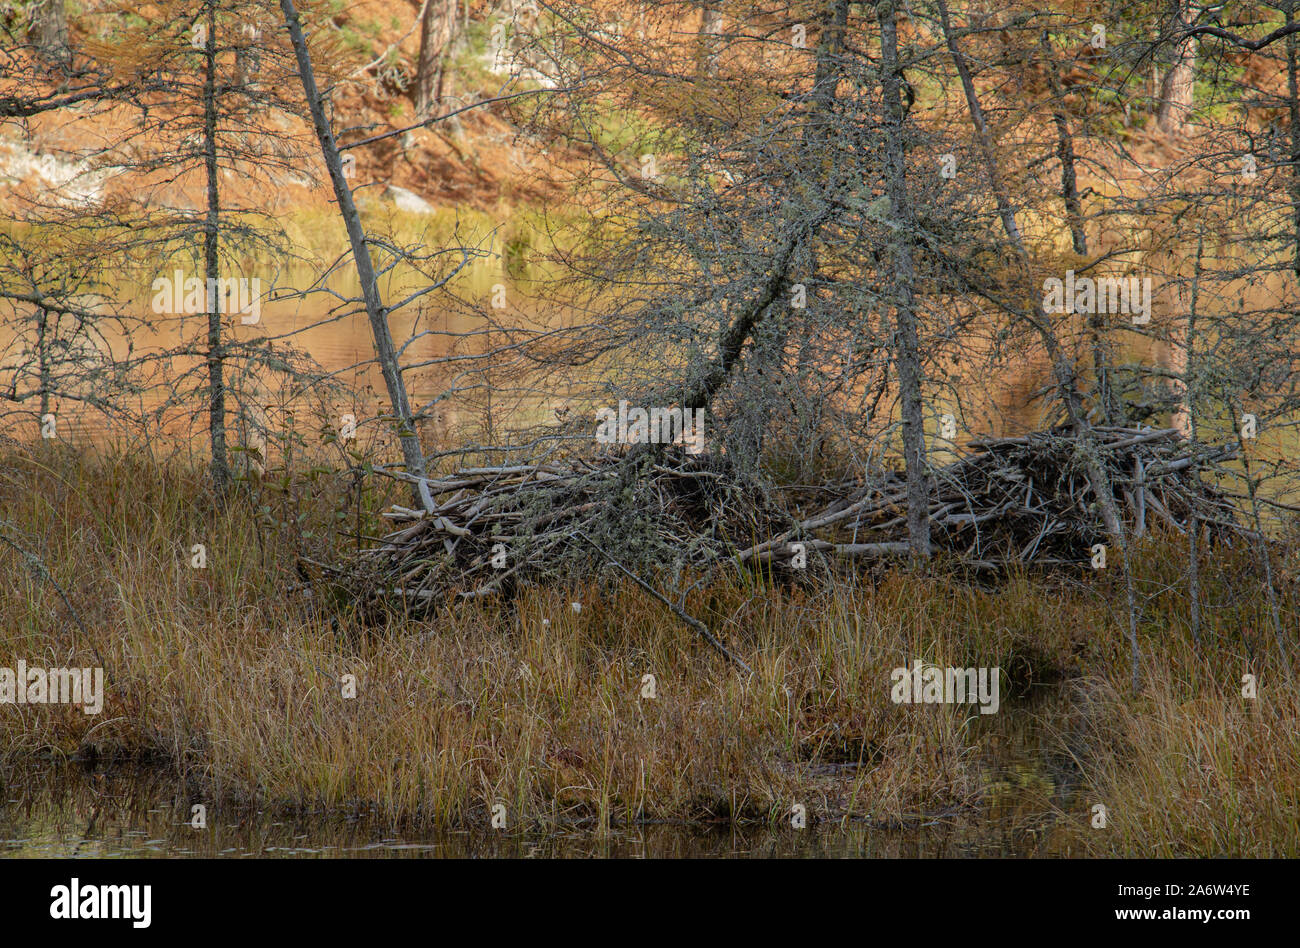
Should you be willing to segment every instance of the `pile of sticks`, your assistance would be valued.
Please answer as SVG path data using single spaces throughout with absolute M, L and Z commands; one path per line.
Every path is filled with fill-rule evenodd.
M 1176 429 L 1092 428 L 1091 445 L 1084 445 L 1064 430 L 969 442 L 967 456 L 931 472 L 929 512 L 932 550 L 954 553 L 975 566 L 1002 567 L 1014 562 L 1050 565 L 1089 563 L 1093 545 L 1108 542 L 1098 498 L 1093 492 L 1080 451 L 1094 450 L 1110 483 L 1114 506 L 1124 520 L 1127 535 L 1136 539 L 1156 525 L 1184 534 L 1193 515 L 1214 540 L 1255 536 L 1241 524 L 1238 508 L 1201 473 L 1236 456 L 1236 446 L 1200 446 L 1196 452 Z M 807 550 L 842 556 L 870 557 L 908 552 L 904 477 L 896 473 L 801 520 L 797 527 L 738 553 L 741 562 L 779 563 L 794 556 L 797 541 Z
M 430 605 L 451 595 L 477 597 L 510 592 L 524 582 L 579 579 L 610 564 L 623 570 L 711 568 L 725 563 L 788 570 L 826 556 L 868 558 L 909 553 L 904 475 L 894 472 L 818 490 L 795 513 L 758 486 L 736 475 L 723 458 L 689 455 L 674 447 L 659 456 L 615 454 L 511 466 L 467 468 L 446 476 L 419 481 L 424 510 L 396 506 L 384 514 L 397 527 L 353 564 L 372 579 L 370 590 L 408 606 Z M 1219 492 L 1202 472 L 1234 457 L 1236 447 L 1200 445 L 1196 450 L 1173 429 L 1097 427 L 1086 445 L 1061 430 L 970 442 L 963 458 L 931 470 L 929 511 L 933 552 L 949 552 L 976 566 L 1087 564 L 1094 544 L 1108 542 L 1098 501 L 1092 491 L 1081 451 L 1093 450 L 1109 478 L 1113 502 L 1132 538 L 1157 528 L 1185 533 L 1193 519 L 1220 538 L 1250 537 L 1232 500 Z
M 717 457 L 691 455 L 674 446 L 660 456 L 611 454 L 535 464 L 460 469 L 452 475 L 418 481 L 425 510 L 394 506 L 382 515 L 398 527 L 377 546 L 361 551 L 358 567 L 386 597 L 402 599 L 408 607 L 440 600 L 452 590 L 463 599 L 510 592 L 522 582 L 582 578 L 583 573 L 606 564 L 645 570 L 656 567 L 697 568 L 716 561 L 736 545 L 792 522 Z M 381 471 L 399 479 L 416 480 L 397 471 Z

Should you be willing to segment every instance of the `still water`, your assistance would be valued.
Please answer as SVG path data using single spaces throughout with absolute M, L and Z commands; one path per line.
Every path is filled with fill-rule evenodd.
M 19 857 L 85 857 L 362 858 L 395 857 L 488 858 L 633 858 L 732 857 L 767 858 L 1053 856 L 1080 855 L 1079 833 L 1088 816 L 1077 791 L 1078 776 L 1059 740 L 1069 728 L 1063 698 L 1053 693 L 972 724 L 985 787 L 978 805 L 909 822 L 901 828 L 866 821 L 816 823 L 797 831 L 785 820 L 775 828 L 765 825 L 652 824 L 613 828 L 603 833 L 584 827 L 519 833 L 435 829 L 398 831 L 374 819 L 307 813 L 288 817 L 252 810 L 225 813 L 210 807 L 204 829 L 191 829 L 189 800 L 179 796 L 175 779 L 166 771 L 133 769 L 89 770 L 74 764 L 33 766 L 0 775 L 0 855 Z

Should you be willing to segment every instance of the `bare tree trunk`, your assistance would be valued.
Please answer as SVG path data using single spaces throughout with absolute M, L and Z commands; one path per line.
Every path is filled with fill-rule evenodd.
M 817 51 L 812 98 L 817 107 L 819 120 L 830 121 L 827 113 L 836 98 L 841 64 L 839 60 L 842 50 L 850 4 L 847 0 L 832 0 L 827 5 L 823 19 Z M 815 123 L 809 133 L 814 137 L 824 134 Z
M 421 25 L 421 35 L 415 80 L 416 108 L 418 118 L 423 119 L 430 117 L 441 100 L 444 61 L 456 29 L 458 0 L 426 0 Z
M 52 389 L 50 358 L 50 344 L 47 337 L 50 312 L 43 305 L 37 308 L 37 339 L 36 343 L 39 379 L 39 417 L 43 420 L 50 410 L 50 393 Z
M 32 34 L 34 43 L 46 58 L 65 61 L 69 56 L 69 42 L 67 21 L 64 0 L 39 0 L 34 7 Z
M 1087 254 L 1087 243 L 1083 223 L 1083 213 L 1077 185 L 1076 158 L 1064 100 L 1065 90 L 1061 87 L 1055 66 L 1055 56 L 1049 41 L 1048 33 L 1044 30 L 1040 37 L 1040 45 L 1045 57 L 1044 67 L 1052 100 L 1052 114 L 1057 133 L 1057 155 L 1061 165 L 1061 191 L 1067 214 L 1074 252 L 1082 256 Z
M 894 277 L 894 302 L 897 338 L 895 348 L 899 379 L 905 465 L 909 543 L 914 556 L 927 557 L 930 553 L 929 487 L 925 453 L 920 344 L 913 290 L 915 270 L 910 243 L 912 230 L 911 211 L 906 187 L 905 116 L 898 55 L 897 19 L 893 0 L 877 0 L 876 10 L 881 32 L 881 79 L 885 117 L 885 142 L 887 171 L 886 192 L 889 198 L 893 228 L 890 246 Z
M 1057 155 L 1061 165 L 1061 190 L 1074 252 L 1082 257 L 1087 255 L 1087 241 L 1083 223 L 1082 205 L 1077 183 L 1076 162 L 1073 139 L 1065 109 L 1064 94 L 1056 72 L 1055 59 L 1047 32 L 1043 31 L 1040 37 L 1040 45 L 1045 55 L 1044 67 L 1052 100 L 1052 114 L 1057 133 Z M 1089 328 L 1097 387 L 1097 405 L 1103 424 L 1110 424 L 1119 417 L 1118 406 L 1114 404 L 1110 372 L 1110 362 L 1103 333 L 1104 321 L 1095 312 L 1089 318 Z
M 1193 106 L 1196 59 L 1196 40 L 1191 37 L 1185 37 L 1173 44 L 1175 62 L 1163 78 L 1160 89 L 1157 124 L 1165 134 L 1174 137 L 1181 135 Z M 1190 0 L 1172 0 L 1171 29 L 1182 30 L 1194 17 L 1196 12 Z
M 422 479 L 425 473 L 424 455 L 418 438 L 402 373 L 387 318 L 388 313 L 381 296 L 364 229 L 343 172 L 341 157 L 319 93 L 307 45 L 293 0 L 280 0 L 280 5 L 295 52 L 300 76 L 312 118 L 314 129 L 348 235 L 373 336 L 376 354 L 396 420 L 407 473 Z M 425 484 L 419 483 L 413 490 L 415 501 L 426 509 L 433 507 Z
M 1292 207 L 1295 242 L 1294 272 L 1300 277 L 1300 80 L 1297 59 L 1297 37 L 1295 33 L 1289 33 L 1286 38 L 1289 134 L 1290 144 L 1290 199 Z M 1293 22 L 1293 8 L 1288 4 L 1284 7 L 1286 27 L 1290 27 Z
M 1264 574 L 1265 586 L 1274 636 L 1289 680 L 1293 676 L 1289 651 L 1282 626 L 1277 592 L 1274 581 L 1274 572 L 1269 542 L 1264 537 L 1258 544 Z M 1258 491 L 1259 481 L 1252 476 L 1250 460 L 1240 426 L 1236 424 L 1235 428 L 1252 521 L 1255 531 L 1263 537 L 1263 528 Z M 1231 407 L 1234 418 L 1241 418 L 1242 406 L 1233 399 Z
M 1122 525 L 1115 508 L 1109 480 L 1096 455 L 1094 440 L 1084 416 L 1075 370 L 1059 343 L 1040 302 L 1035 302 L 1033 315 L 1027 318 L 1039 336 L 1052 362 L 1059 393 L 1076 437 L 1081 443 L 1090 484 L 1098 500 L 1108 533 L 1114 538 L 1122 537 Z M 1000 218 L 1008 238 L 1023 261 L 1029 259 L 1010 200 L 1001 183 L 997 158 L 969 68 L 952 32 L 946 0 L 936 0 L 947 45 L 960 78 L 972 122 L 983 157 Z
M 1121 550 L 1126 578 L 1133 690 L 1139 690 L 1140 652 L 1136 634 L 1136 591 L 1130 567 L 1131 563 L 1126 532 L 1115 505 L 1112 484 L 1099 456 L 1094 435 L 1084 415 L 1075 370 L 1052 329 L 1041 302 L 1035 301 L 1033 316 L 1026 317 L 1038 334 L 1051 360 L 1059 394 L 1066 410 L 1080 457 L 1108 536 Z M 945 39 L 961 82 L 971 118 L 985 163 L 1001 221 L 1009 239 L 1022 260 L 1028 261 L 1028 254 L 1011 203 L 1001 184 L 997 158 L 967 62 L 960 50 L 951 26 L 946 0 L 936 0 Z
M 204 130 L 203 144 L 206 179 L 206 214 L 204 228 L 204 250 L 205 298 L 207 322 L 207 359 L 209 390 L 209 431 L 211 451 L 211 472 L 215 492 L 219 498 L 227 494 L 231 478 L 226 439 L 226 413 L 221 312 L 216 289 L 219 285 L 219 202 L 216 142 L 216 33 L 215 0 L 207 0 L 205 7 L 207 31 L 204 56 L 204 88 L 203 92 Z
M 1196 409 L 1196 390 L 1197 382 L 1195 357 L 1196 325 L 1203 257 L 1204 235 L 1198 237 L 1198 242 L 1188 318 L 1184 375 L 1185 401 L 1189 438 L 1193 453 L 1193 478 L 1200 479 L 1200 466 L 1197 454 L 1199 433 Z M 1201 619 L 1200 606 L 1199 547 L 1199 521 L 1197 507 L 1193 501 L 1187 520 L 1188 543 L 1189 592 L 1190 623 L 1194 644 L 1199 646 Z
M 805 230 L 791 232 L 773 258 L 772 266 L 758 296 L 738 309 L 736 315 L 719 338 L 717 358 L 692 386 L 683 399 L 683 407 L 692 410 L 707 407 L 713 397 L 727 381 L 753 331 L 788 284 L 787 276 L 795 253 L 803 240 L 808 239 L 825 221 L 828 213 L 824 212 L 810 223 Z
M 701 23 L 699 30 L 700 52 L 700 69 L 706 75 L 711 75 L 715 70 L 717 53 L 720 43 L 719 37 L 722 27 L 722 0 L 705 0 L 702 4 Z
M 707 407 L 715 394 L 722 388 L 739 359 L 745 345 L 755 329 L 763 320 L 778 296 L 789 287 L 788 273 L 796 252 L 804 242 L 810 242 L 829 216 L 830 210 L 825 208 L 801 228 L 789 232 L 772 258 L 772 264 L 756 298 L 740 307 L 726 329 L 719 338 L 717 359 L 690 388 L 683 399 L 683 407 L 692 410 Z M 827 81 L 838 49 L 837 36 L 842 34 L 847 16 L 849 0 L 829 0 L 826 20 L 833 30 L 825 34 L 819 48 L 816 73 L 817 105 L 824 115 L 830 107 L 835 91 L 833 82 Z M 821 131 L 815 122 L 808 128 L 804 142 L 805 147 L 816 147 Z

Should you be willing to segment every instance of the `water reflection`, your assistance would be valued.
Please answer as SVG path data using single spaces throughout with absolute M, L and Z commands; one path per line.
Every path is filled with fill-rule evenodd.
M 866 823 L 813 823 L 801 832 L 790 827 L 657 824 L 615 828 L 605 834 L 581 827 L 560 831 L 514 833 L 412 829 L 396 832 L 381 820 L 306 813 L 289 818 L 252 810 L 223 812 L 209 807 L 205 829 L 191 828 L 191 803 L 170 774 L 157 770 L 120 769 L 93 772 L 74 765 L 0 776 L 0 855 L 34 857 L 187 857 L 364 858 L 387 857 L 497 858 L 773 858 L 1055 856 L 1078 854 L 1077 827 L 1087 817 L 1074 792 L 1077 777 L 1064 750 L 1052 742 L 1068 729 L 1068 710 L 1058 695 L 1022 702 L 991 718 L 972 718 L 972 738 L 984 763 L 984 804 L 896 829 Z

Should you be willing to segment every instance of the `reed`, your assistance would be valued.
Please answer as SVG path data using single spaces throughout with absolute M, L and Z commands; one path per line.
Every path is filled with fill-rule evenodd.
M 1297 694 L 1263 636 L 1241 638 L 1263 614 L 1259 596 L 1239 593 L 1251 556 L 1241 549 L 1202 576 L 1206 599 L 1216 601 L 1200 653 L 1192 648 L 1176 583 L 1181 546 L 1152 537 L 1134 547 L 1144 597 L 1142 694 L 1127 692 L 1127 649 L 1110 604 L 1119 575 L 1085 575 L 1075 580 L 1015 573 L 994 585 L 975 585 L 954 566 L 851 572 L 806 585 L 782 585 L 761 574 L 737 574 L 691 593 L 685 607 L 754 670 L 751 677 L 729 664 L 650 594 L 625 581 L 527 588 L 512 602 L 451 597 L 431 619 L 392 615 L 381 625 L 364 625 L 348 605 L 302 594 L 295 559 L 336 555 L 356 541 L 336 533 L 338 502 L 330 483 L 279 502 L 296 533 L 268 521 L 269 495 L 211 505 L 199 469 L 128 454 L 89 455 L 36 448 L 14 450 L 0 462 L 0 526 L 30 557 L 5 547 L 0 594 L 0 659 L 106 668 L 105 710 L 94 717 L 73 706 L 0 706 L 0 771 L 33 770 L 52 758 L 150 762 L 191 799 L 214 807 L 371 814 L 401 825 L 485 826 L 495 805 L 503 804 L 509 825 L 609 827 L 641 820 L 784 822 L 794 802 L 806 806 L 810 822 L 862 820 L 888 827 L 939 814 L 977 814 L 987 795 L 973 706 L 892 704 L 889 672 L 918 658 L 943 666 L 1002 668 L 1004 709 L 1043 680 L 1067 680 L 1079 724 L 1060 736 L 1061 753 L 1074 758 L 1083 789 L 1058 816 L 1080 845 L 1098 853 L 1296 854 Z M 1260 699 L 1240 700 L 1240 676 L 1248 665 L 1260 674 Z M 1090 829 L 1088 807 L 1103 800 L 1112 813 L 1108 831 Z M 376 524 L 382 498 L 366 497 L 363 528 Z M 191 546 L 206 544 L 207 569 L 191 568 Z M 1293 586 L 1282 590 L 1289 619 L 1296 615 Z M 356 698 L 341 693 L 348 674 L 356 677 Z

